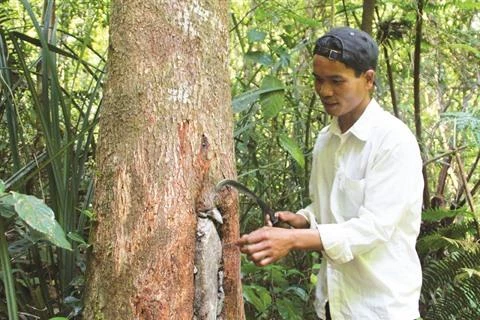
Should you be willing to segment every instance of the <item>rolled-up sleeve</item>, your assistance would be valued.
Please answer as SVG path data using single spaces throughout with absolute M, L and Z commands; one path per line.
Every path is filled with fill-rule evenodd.
M 317 224 L 315 215 L 314 213 L 313 204 L 311 204 L 305 208 L 301 209 L 295 213 L 302 216 L 309 222 L 310 229 L 315 229 L 317 228 Z
M 376 155 L 371 167 L 367 168 L 365 180 L 364 200 L 357 209 L 357 212 L 346 214 L 353 217 L 343 222 L 335 224 L 317 224 L 324 250 L 329 259 L 334 263 L 345 263 L 389 240 L 397 228 L 401 228 L 403 232 L 419 233 L 414 227 L 410 227 L 409 220 L 416 220 L 420 219 L 419 215 L 421 203 L 421 193 L 423 189 L 422 165 L 418 147 L 414 139 L 405 139 L 389 148 L 382 148 Z

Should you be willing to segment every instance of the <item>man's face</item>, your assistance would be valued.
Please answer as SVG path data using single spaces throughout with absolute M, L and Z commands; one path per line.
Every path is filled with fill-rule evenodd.
M 369 70 L 356 77 L 353 69 L 349 68 L 341 62 L 329 59 L 319 55 L 314 55 L 313 64 L 313 74 L 315 78 L 315 89 L 323 104 L 326 112 L 330 115 L 338 117 L 340 127 L 343 133 L 350 128 L 361 115 L 370 101 L 370 90 L 372 89 L 374 80 L 374 70 Z

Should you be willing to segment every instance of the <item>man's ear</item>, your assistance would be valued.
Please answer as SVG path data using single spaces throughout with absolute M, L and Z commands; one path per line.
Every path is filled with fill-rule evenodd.
M 374 85 L 375 79 L 375 71 L 371 69 L 370 69 L 365 72 L 365 77 L 367 81 L 367 83 L 368 89 L 372 89 Z

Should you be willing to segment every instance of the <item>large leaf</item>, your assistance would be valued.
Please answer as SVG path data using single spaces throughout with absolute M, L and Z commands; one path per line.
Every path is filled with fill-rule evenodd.
M 238 95 L 233 98 L 232 102 L 233 112 L 238 113 L 246 110 L 255 102 L 259 99 L 262 94 L 270 93 L 275 92 L 279 92 L 284 90 L 284 86 L 277 86 L 279 87 L 274 87 L 255 89 L 250 90 Z
M 302 301 L 307 302 L 309 298 L 309 296 L 307 292 L 302 288 L 298 286 L 289 286 L 286 291 L 291 292 L 292 292 L 299 297 Z
M 268 66 L 272 65 L 273 61 L 272 56 L 264 52 L 258 51 L 252 51 L 245 54 L 245 59 L 253 61 L 264 66 Z
M 271 297 L 267 289 L 264 288 L 264 287 L 252 285 L 250 286 L 247 285 L 243 287 L 243 295 L 246 300 L 253 305 L 258 312 L 263 312 L 270 306 L 271 302 Z
M 295 141 L 285 135 L 281 135 L 279 139 L 281 145 L 283 149 L 285 149 L 295 160 L 299 165 L 302 168 L 306 167 L 305 166 L 305 160 L 304 155 L 301 149 Z
M 261 98 L 260 103 L 262 107 L 262 111 L 264 115 L 267 119 L 274 117 L 280 112 L 284 105 L 284 90 L 261 94 Z M 283 83 L 278 79 L 272 76 L 266 76 L 263 80 L 261 85 L 261 89 L 265 89 L 283 87 Z
M 55 219 L 54 212 L 41 200 L 33 196 L 21 194 L 13 192 L 13 197 L 15 201 L 15 210 L 20 218 L 33 229 L 43 234 L 46 238 L 48 240 L 55 245 L 66 249 L 71 250 L 71 245 L 66 239 L 64 231 Z
M 277 287 L 282 288 L 282 292 L 284 289 L 284 288 L 288 286 L 288 279 L 286 279 L 284 270 L 283 270 L 279 268 L 272 268 L 270 271 L 270 276 L 274 285 Z
M 282 319 L 289 320 L 301 320 L 302 318 L 301 310 L 296 309 L 294 304 L 293 304 L 291 300 L 284 298 L 277 300 L 276 304 L 278 311 Z

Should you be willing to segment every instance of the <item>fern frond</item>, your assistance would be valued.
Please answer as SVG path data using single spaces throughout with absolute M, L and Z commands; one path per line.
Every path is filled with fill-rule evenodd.
M 480 277 L 476 276 L 473 276 L 460 282 L 449 285 L 444 288 L 439 288 L 435 296 L 437 296 L 434 303 L 428 310 L 424 318 L 426 320 L 459 320 L 463 319 L 467 320 L 474 319 L 480 319 Z
M 476 244 L 469 235 L 475 233 L 475 225 L 473 221 L 469 220 L 464 220 L 461 222 L 453 223 L 447 226 L 440 228 L 433 232 L 422 236 L 417 242 L 417 251 L 421 257 L 425 257 L 428 253 L 437 251 L 441 249 L 450 249 L 454 251 L 459 248 L 463 248 L 467 251 L 472 251 L 476 245 Z
M 475 216 L 465 208 L 463 207 L 453 210 L 440 208 L 434 209 L 429 209 L 422 212 L 422 221 L 427 222 L 438 222 L 446 218 L 465 217 L 469 218 L 473 218 Z
M 440 260 L 434 260 L 424 267 L 423 277 L 424 283 L 422 291 L 426 293 L 430 293 L 435 292 L 438 288 L 442 288 L 454 282 L 456 277 L 462 270 L 464 268 L 478 269 L 480 266 L 480 246 L 478 243 L 474 245 L 473 249 L 468 250 L 460 249 L 457 251 L 452 252 L 447 256 Z

